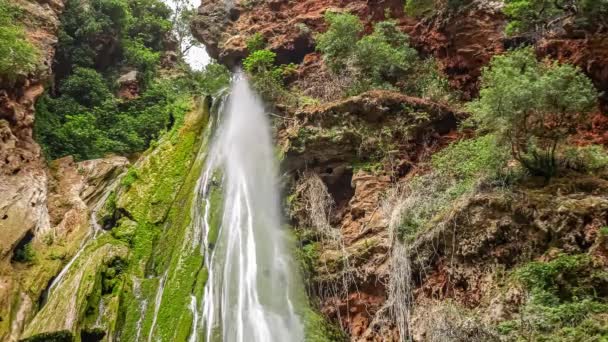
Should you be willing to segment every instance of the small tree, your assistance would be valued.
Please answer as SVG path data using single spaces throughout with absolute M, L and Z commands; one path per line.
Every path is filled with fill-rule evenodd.
M 34 72 L 39 62 L 39 51 L 26 39 L 24 30 L 22 26 L 15 23 L 20 13 L 19 9 L 5 0 L 0 0 L 0 77 L 13 82 L 17 76 L 22 73 L 25 74 Z
M 481 130 L 496 132 L 497 136 L 510 144 L 512 156 L 531 172 L 549 178 L 555 174 L 557 166 L 556 153 L 559 144 L 583 122 L 596 103 L 598 95 L 590 80 L 576 68 L 568 64 L 548 63 L 538 63 L 532 48 L 518 49 L 497 57 L 482 71 L 480 98 L 469 105 L 473 118 L 478 124 Z
M 317 49 L 323 53 L 327 64 L 334 71 L 338 71 L 347 65 L 348 58 L 352 55 L 360 34 L 363 30 L 363 25 L 357 16 L 347 13 L 340 13 L 326 12 L 325 19 L 329 26 L 328 30 L 324 33 L 319 35 L 316 40 L 317 44 Z

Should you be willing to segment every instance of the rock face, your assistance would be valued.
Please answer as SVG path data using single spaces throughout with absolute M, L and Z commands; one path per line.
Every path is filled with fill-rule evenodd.
M 286 129 L 280 139 L 283 145 L 285 169 L 296 175 L 295 193 L 291 208 L 293 223 L 300 228 L 320 226 L 314 219 L 318 214 L 310 211 L 314 206 L 311 202 L 318 194 L 313 194 L 307 179 L 312 173 L 321 180 L 331 203 L 326 214 L 331 235 L 340 236 L 339 240 L 319 236 L 319 227 L 306 229 L 303 236 L 314 235 L 313 240 L 304 239 L 301 243 L 314 245 L 319 253 L 310 283 L 312 294 L 320 299 L 321 311 L 348 331 L 352 340 L 389 340 L 393 334 L 390 328 L 387 336 L 381 336 L 368 330 L 376 315 L 381 315 L 387 296 L 386 286 L 389 275 L 389 253 L 391 246 L 388 229 L 388 219 L 382 209 L 383 196 L 393 184 L 395 178 L 408 174 L 421 156 L 434 146 L 444 144 L 451 139 L 460 114 L 447 107 L 428 101 L 389 91 L 372 91 L 358 96 L 301 111 L 296 114 L 298 123 Z M 380 157 L 386 152 L 390 159 Z
M 91 229 L 90 218 L 92 207 L 102 198 L 102 194 L 116 178 L 120 174 L 125 171 L 128 161 L 121 157 L 112 157 L 78 163 L 74 163 L 70 156 L 51 163 L 47 177 L 43 170 L 40 178 L 45 179 L 45 184 L 35 184 L 36 178 L 21 178 L 23 183 L 10 183 L 11 198 L 13 204 L 4 211 L 8 227 L 24 229 L 30 226 L 30 230 L 9 233 L 10 229 L 2 231 L 3 253 L 0 265 L 0 315 L 3 319 L 0 326 L 0 339 L 10 341 L 17 340 L 26 323 L 37 308 L 37 302 L 49 283 L 74 254 Z M 32 207 L 39 208 L 38 216 L 30 216 Z M 30 255 L 26 258 L 19 258 L 15 256 L 26 251 Z M 18 207 L 23 203 L 28 208 Z M 15 242 L 9 245 L 11 237 Z M 46 181 L 48 176 L 48 191 Z
M 59 26 L 59 14 L 63 7 L 63 1 L 55 0 L 47 2 L 27 1 L 16 2 L 25 12 L 27 38 L 32 41 L 41 53 L 40 72 L 35 75 L 22 75 L 14 84 L 0 83 L 0 190 L 4 195 L 0 199 L 0 216 L 4 217 L 0 222 L 0 231 L 3 235 L 3 241 L 0 247 L 0 258 L 4 258 L 10 250 L 28 231 L 48 229 L 48 221 L 44 206 L 46 194 L 46 179 L 40 149 L 33 139 L 34 105 L 37 98 L 44 90 L 43 83 L 50 75 L 50 68 L 54 54 L 54 45 L 57 41 L 56 32 Z
M 19 321 L 20 316 L 27 315 L 32 305 L 32 301 L 25 292 L 19 289 L 12 271 L 11 260 L 15 250 L 19 245 L 36 237 L 38 239 L 51 228 L 49 216 L 46 206 L 48 178 L 42 158 L 40 148 L 33 139 L 34 103 L 44 90 L 43 84 L 52 76 L 50 68 L 54 54 L 54 46 L 57 41 L 56 32 L 59 26 L 59 15 L 63 8 L 63 0 L 34 1 L 30 0 L 19 0 L 14 3 L 24 11 L 24 24 L 27 38 L 37 47 L 40 53 L 39 71 L 32 75 L 22 75 L 14 82 L 0 81 L 0 194 L 0 233 L 2 237 L 0 244 L 0 296 L 3 300 L 0 304 L 0 339 L 9 339 L 9 330 L 20 330 L 19 325 L 11 327 L 12 317 L 16 317 L 15 321 Z
M 280 63 L 304 63 L 300 67 L 300 74 L 313 76 L 321 71 L 318 67 L 311 68 L 311 61 L 316 59 L 315 54 L 314 34 L 327 28 L 323 18 L 325 11 L 346 11 L 358 15 L 369 31 L 373 22 L 383 20 L 387 15 L 396 20 L 400 28 L 410 35 L 413 45 L 424 55 L 434 56 L 453 86 L 460 90 L 466 99 L 476 95 L 481 68 L 487 64 L 493 56 L 522 43 L 520 38 L 508 38 L 503 34 L 507 19 L 502 13 L 502 1 L 477 0 L 452 12 L 442 10 L 430 17 L 420 20 L 407 16 L 403 9 L 403 1 L 395 0 L 352 1 L 336 0 L 327 1 L 311 0 L 233 1 L 203 0 L 192 25 L 192 30 L 195 37 L 205 44 L 211 56 L 232 68 L 248 55 L 246 40 L 255 33 L 262 33 L 268 44 L 268 48 L 275 52 Z M 538 43 L 539 56 L 547 56 L 578 65 L 593 79 L 600 91 L 608 92 L 607 75 L 608 56 L 606 50 L 608 35 L 605 31 L 585 36 L 543 36 Z M 307 65 L 310 70 L 304 71 Z
M 418 173 L 424 173 L 418 162 L 459 136 L 455 125 L 463 114 L 442 105 L 392 92 L 376 91 L 336 101 L 342 94 L 332 94 L 332 84 L 342 82 L 327 71 L 320 54 L 315 51 L 314 35 L 327 29 L 323 16 L 326 11 L 345 11 L 358 15 L 369 33 L 373 23 L 389 16 L 397 21 L 398 27 L 410 35 L 411 43 L 423 57 L 433 56 L 452 85 L 468 100 L 478 95 L 480 71 L 496 55 L 522 44 L 523 37 L 507 38 L 504 34 L 507 19 L 502 12 L 502 1 L 478 0 L 452 11 L 439 10 L 425 19 L 408 18 L 403 9 L 403 0 L 351 1 L 288 0 L 240 1 L 204 0 L 192 25 L 193 33 L 221 63 L 234 67 L 248 55 L 246 40 L 257 32 L 262 35 L 280 63 L 298 63 L 298 75 L 292 84 L 304 94 L 329 103 L 286 114 L 289 120 L 278 125 L 277 136 L 283 155 L 283 166 L 291 178 L 290 214 L 309 264 L 310 291 L 325 315 L 342 327 L 353 341 L 399 341 L 399 333 L 388 301 L 391 258 L 397 248 L 388 229 L 391 217 L 383 208 L 388 193 Z M 605 261 L 605 250 L 598 229 L 605 224 L 605 192 L 602 178 L 589 178 L 570 184 L 567 179 L 557 180 L 548 187 L 524 185 L 509 196 L 493 191 L 482 192 L 455 207 L 449 215 L 439 216 L 426 233 L 405 249 L 412 264 L 413 304 L 410 333 L 416 341 L 445 341 L 449 332 L 451 340 L 497 340 L 496 332 L 483 325 L 512 317 L 522 303 L 523 290 L 505 284 L 506 293 L 496 294 L 495 267 L 510 271 L 519 264 L 543 257 L 551 247 L 570 253 L 586 253 Z M 591 77 L 600 91 L 607 91 L 606 33 L 598 32 L 584 36 L 555 35 L 540 37 L 536 45 L 538 56 L 575 64 Z M 606 143 L 606 117 L 599 112 L 590 128 L 582 129 L 578 139 L 583 142 Z M 475 311 L 475 320 L 461 313 L 455 306 Z

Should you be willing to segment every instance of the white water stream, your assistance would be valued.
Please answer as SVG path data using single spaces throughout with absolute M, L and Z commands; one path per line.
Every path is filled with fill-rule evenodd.
M 194 242 L 201 245 L 209 275 L 200 306 L 194 297 L 191 304 L 194 330 L 189 341 L 265 342 L 278 341 L 304 341 L 303 324 L 294 309 L 293 299 L 298 285 L 297 268 L 294 264 L 287 245 L 287 233 L 281 223 L 278 180 L 269 122 L 261 102 L 250 88 L 245 78 L 237 76 L 233 84 L 227 108 L 219 125 L 199 182 L 198 190 L 199 204 L 204 210 L 193 218 L 199 222 L 194 224 Z M 223 214 L 217 242 L 212 247 L 209 243 L 210 226 L 209 217 L 211 204 L 209 198 L 211 188 L 221 181 L 213 178 L 219 168 L 222 174 L 223 200 Z

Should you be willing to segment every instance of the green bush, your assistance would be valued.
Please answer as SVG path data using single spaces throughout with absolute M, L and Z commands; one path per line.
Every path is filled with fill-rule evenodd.
M 35 252 L 33 249 L 31 242 L 26 244 L 14 251 L 14 254 L 12 258 L 12 261 L 25 263 L 29 263 L 35 260 Z
M 165 38 L 171 29 L 170 10 L 161 0 L 92 0 L 87 2 L 68 0 L 61 18 L 61 27 L 55 62 L 57 92 L 46 94 L 36 103 L 35 135 L 49 159 L 73 154 L 77 160 L 101 157 L 107 153 L 127 154 L 146 149 L 150 143 L 173 125 L 179 124 L 189 107 L 187 99 L 189 94 L 198 93 L 199 85 L 186 77 L 177 77 L 170 80 L 158 81 L 158 71 Z M 113 94 L 118 76 L 130 69 L 138 70 L 140 94 L 136 99 L 128 100 L 117 99 Z M 206 80 L 211 80 L 216 75 L 210 75 Z
M 266 47 L 266 42 L 264 36 L 260 33 L 258 32 L 253 35 L 247 39 L 246 43 L 249 54 L 251 54 Z
M 409 37 L 398 30 L 395 23 L 391 21 L 383 21 L 375 24 L 373 32 L 359 39 L 359 34 L 363 31 L 363 26 L 358 17 L 345 13 L 335 13 L 327 12 L 326 17 L 329 27 L 327 31 L 317 37 L 317 49 L 323 53 L 325 61 L 333 73 L 350 75 L 354 81 L 347 93 L 353 95 L 372 89 L 395 89 L 394 85 L 411 71 L 418 61 L 417 52 L 409 46 Z
M 105 101 L 111 98 L 112 95 L 102 76 L 96 70 L 85 68 L 76 68 L 70 76 L 61 82 L 59 89 L 63 96 L 73 99 L 81 105 L 85 107 L 93 107 L 101 105 Z
M 510 20 L 506 30 L 507 35 L 544 33 L 558 25 L 561 26 L 568 20 L 573 19 L 574 24 L 581 28 L 591 29 L 602 26 L 608 25 L 608 2 L 603 0 L 506 0 L 504 9 L 503 10 Z
M 556 153 L 561 142 L 583 122 L 596 104 L 598 94 L 590 80 L 578 69 L 570 65 L 554 63 L 539 63 L 532 49 L 527 48 L 512 51 L 502 55 L 494 57 L 489 66 L 482 70 L 480 97 L 468 106 L 473 115 L 472 119 L 478 126 L 480 131 L 494 132 L 501 143 L 511 144 L 512 156 L 532 173 L 550 178 L 557 172 L 557 160 Z
M 39 51 L 26 39 L 24 29 L 18 22 L 19 10 L 16 6 L 9 4 L 7 0 L 0 0 L 0 79 L 4 79 L 13 82 L 19 74 L 27 74 L 35 71 L 39 61 Z
M 451 144 L 433 156 L 431 162 L 431 172 L 417 176 L 409 181 L 404 191 L 406 196 L 401 204 L 404 211 L 402 215 L 403 219 L 399 227 L 398 233 L 402 239 L 413 237 L 425 227 L 435 216 L 439 215 L 452 206 L 454 202 L 475 192 L 479 184 L 483 183 L 491 185 L 498 182 L 503 186 L 508 179 L 505 170 L 508 159 L 508 154 L 505 147 L 498 145 L 493 135 L 487 135 L 476 138 L 464 140 Z
M 567 146 L 563 152 L 561 160 L 567 168 L 582 171 L 594 172 L 604 170 L 608 167 L 608 154 L 605 148 L 599 145 L 590 145 L 581 147 L 573 146 Z
M 427 17 L 433 14 L 439 10 L 447 9 L 449 11 L 456 11 L 468 5 L 473 1 L 470 0 L 406 0 L 404 9 L 407 14 L 414 17 Z
M 244 69 L 251 77 L 253 86 L 266 100 L 275 101 L 281 99 L 285 102 L 290 103 L 290 94 L 284 89 L 284 81 L 286 74 L 292 71 L 296 67 L 292 65 L 284 65 L 278 66 L 275 64 L 276 54 L 269 50 L 258 50 L 249 55 L 243 62 Z
M 318 50 L 323 53 L 327 65 L 336 73 L 347 66 L 348 59 L 352 56 L 360 34 L 363 30 L 363 25 L 357 16 L 347 13 L 341 13 L 327 12 L 325 15 L 325 20 L 329 25 L 328 30 L 324 33 L 319 35 L 316 40 Z
M 432 165 L 435 171 L 439 173 L 443 176 L 467 182 L 475 182 L 483 178 L 497 178 L 502 172 L 505 167 L 508 160 L 508 154 L 505 148 L 498 145 L 495 136 L 490 134 L 473 139 L 468 139 L 459 141 L 452 144 L 432 156 Z
M 590 325 L 590 321 L 594 320 L 595 315 L 608 313 L 608 302 L 604 291 L 597 291 L 608 286 L 608 273 L 602 268 L 596 265 L 591 257 L 585 254 L 573 255 L 561 254 L 551 261 L 545 262 L 534 261 L 520 267 L 513 273 L 514 279 L 521 283 L 529 294 L 529 299 L 522 309 L 519 320 L 503 322 L 502 327 L 510 326 L 510 329 L 502 329 L 503 334 L 518 334 L 522 336 L 526 336 L 532 340 L 547 341 L 578 341 L 572 337 L 587 337 L 582 340 L 602 341 L 598 337 L 608 332 L 608 322 L 595 321 L 600 325 Z
M 362 82 L 367 83 L 362 87 L 367 89 L 376 88 L 388 88 L 400 78 L 404 76 L 417 60 L 417 52 L 413 48 L 409 47 L 408 36 L 397 30 L 395 22 L 385 21 L 375 24 L 373 33 L 364 37 L 357 42 L 354 54 L 354 65 L 361 73 L 363 78 Z

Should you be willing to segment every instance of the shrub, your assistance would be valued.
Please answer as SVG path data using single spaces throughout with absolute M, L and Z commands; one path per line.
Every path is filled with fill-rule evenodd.
M 325 19 L 329 26 L 328 30 L 324 33 L 319 35 L 316 40 L 317 44 L 317 50 L 323 53 L 327 65 L 335 72 L 339 71 L 347 65 L 347 61 L 352 55 L 360 34 L 363 30 L 363 26 L 358 17 L 354 15 L 346 13 L 340 13 L 326 12 Z
M 35 252 L 32 246 L 31 242 L 29 242 L 19 248 L 15 250 L 12 259 L 12 261 L 25 263 L 29 263 L 35 260 Z
M 489 134 L 484 136 L 473 139 L 468 139 L 459 141 L 452 144 L 432 156 L 432 165 L 435 171 L 446 177 L 468 182 L 475 182 L 482 178 L 489 178 L 496 179 L 502 172 L 508 159 L 508 155 L 505 149 L 499 146 L 494 135 Z
M 62 95 L 73 99 L 81 105 L 87 107 L 92 107 L 101 105 L 104 101 L 108 100 L 112 95 L 102 76 L 96 70 L 85 68 L 76 68 L 73 73 L 66 79 L 62 81 L 59 89 Z
M 136 68 L 141 74 L 140 81 L 145 85 L 149 84 L 152 80 L 156 71 L 157 66 L 160 61 L 160 53 L 156 52 L 149 48 L 147 48 L 141 40 L 136 40 L 128 39 L 123 43 L 125 62 L 128 65 Z
M 258 32 L 248 38 L 246 42 L 248 52 L 251 54 L 266 47 L 266 42 L 264 36 L 260 33 Z
M 388 87 L 406 73 L 410 69 L 417 58 L 417 52 L 413 48 L 409 47 L 407 36 L 396 29 L 395 22 L 385 21 L 375 24 L 373 33 L 364 37 L 357 42 L 354 54 L 354 66 L 361 72 L 364 82 L 368 83 L 367 87 L 383 88 Z
M 245 70 L 251 75 L 253 87 L 264 97 L 268 100 L 275 101 L 281 98 L 286 102 L 290 102 L 290 95 L 284 88 L 284 83 L 285 75 L 295 68 L 293 65 L 286 65 L 278 66 L 275 64 L 276 54 L 269 50 L 258 50 L 249 55 L 243 63 Z
M 358 17 L 351 14 L 327 12 L 326 17 L 329 27 L 327 31 L 317 37 L 317 49 L 324 54 L 324 59 L 332 72 L 336 74 L 347 75 L 353 79 L 347 93 L 353 95 L 372 89 L 394 89 L 395 84 L 406 75 L 418 61 L 416 51 L 408 45 L 408 36 L 398 30 L 395 23 L 391 21 L 376 22 L 372 33 L 359 39 L 359 35 L 362 31 L 363 27 Z
M 562 161 L 565 167 L 581 171 L 588 171 L 593 172 L 602 170 L 608 168 L 608 154 L 605 149 L 605 148 L 599 145 L 591 145 L 583 147 L 567 146 L 563 153 Z
M 19 9 L 5 0 L 0 0 L 0 78 L 13 82 L 19 74 L 27 74 L 35 71 L 39 61 L 39 51 L 26 39 L 24 29 L 16 22 L 19 14 Z
M 217 63 L 209 63 L 202 71 L 194 73 L 193 77 L 196 81 L 196 88 L 206 94 L 212 95 L 216 94 L 223 89 L 229 86 L 231 78 L 231 73 L 225 66 Z
M 504 171 L 508 160 L 508 154 L 505 149 L 496 143 L 496 138 L 492 134 L 473 139 L 463 140 L 452 144 L 435 154 L 431 160 L 432 172 L 415 177 L 409 181 L 404 191 L 405 195 L 401 205 L 403 209 L 403 220 L 398 231 L 401 238 L 409 238 L 414 236 L 429 222 L 437 215 L 442 213 L 446 209 L 455 201 L 474 192 L 480 183 L 493 183 L 497 181 L 504 183 L 507 175 Z
M 608 2 L 599 0 L 506 0 L 503 11 L 509 17 L 510 21 L 506 29 L 507 35 L 524 34 L 541 34 L 548 30 L 562 27 L 564 23 L 569 20 L 579 27 L 589 29 L 601 26 L 605 27 L 608 23 Z
M 603 332 L 608 331 L 608 324 L 604 322 L 598 326 L 589 326 L 589 320 L 593 321 L 594 315 L 608 313 L 608 306 L 606 302 L 605 291 L 597 291 L 608 285 L 608 275 L 602 267 L 595 264 L 592 258 L 586 254 L 572 255 L 561 254 L 551 261 L 545 262 L 533 261 L 518 268 L 513 274 L 515 279 L 525 287 L 529 295 L 529 300 L 521 310 L 521 320 L 504 322 L 502 326 L 510 326 L 510 329 L 502 329 L 504 334 L 510 334 L 517 333 L 533 340 L 552 341 L 576 341 L 575 336 L 596 337 Z
M 449 11 L 456 11 L 472 2 L 471 0 L 406 0 L 404 9 L 407 14 L 414 17 L 426 17 L 431 15 L 439 10 L 447 9 Z
M 473 114 L 473 121 L 477 123 L 481 131 L 495 132 L 501 143 L 510 143 L 513 157 L 534 174 L 544 176 L 548 179 L 555 174 L 557 166 L 556 153 L 560 143 L 584 120 L 597 102 L 597 93 L 590 80 L 575 67 L 565 64 L 552 63 L 544 64 L 538 62 L 532 49 L 527 48 L 509 52 L 503 55 L 494 57 L 489 66 L 483 69 L 481 83 L 480 98 L 469 105 L 469 109 Z

